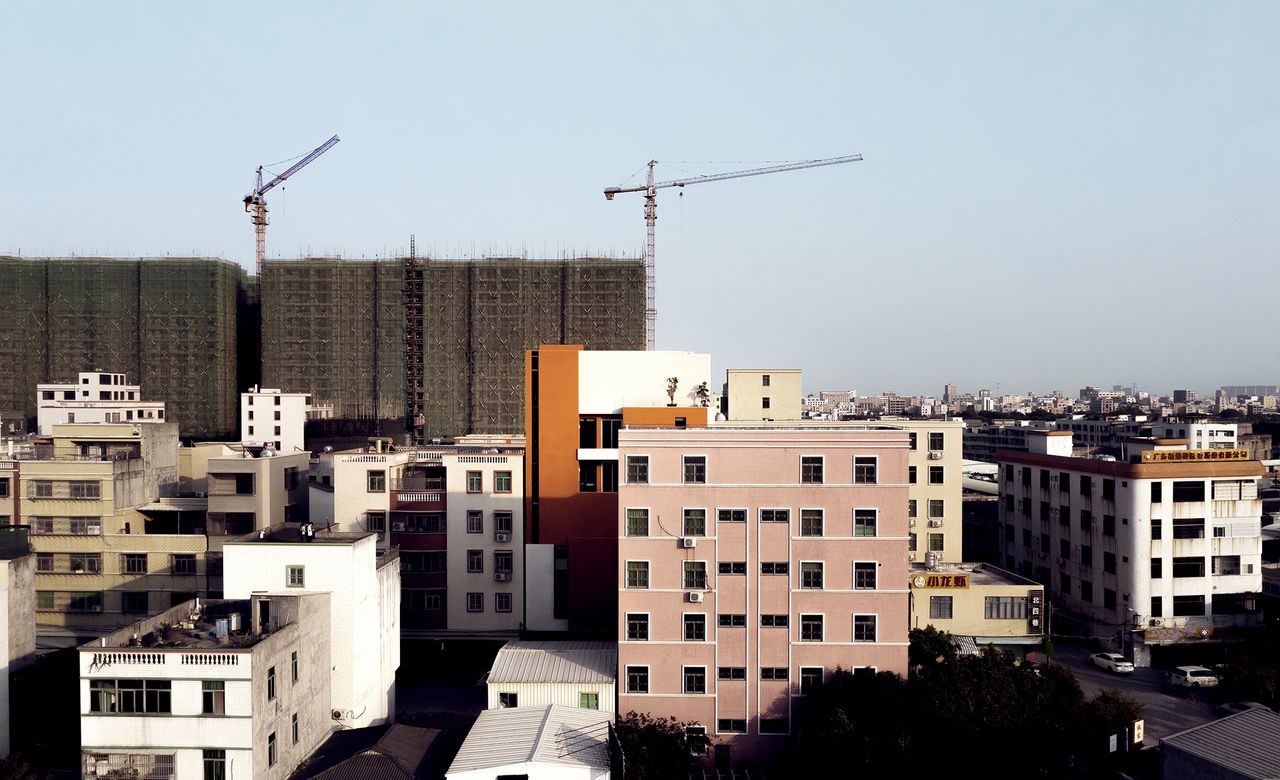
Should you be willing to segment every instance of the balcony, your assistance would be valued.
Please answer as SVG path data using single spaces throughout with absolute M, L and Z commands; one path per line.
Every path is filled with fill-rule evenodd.
M 444 510 L 446 503 L 445 481 L 443 477 L 408 477 L 392 480 L 392 509 L 401 509 Z

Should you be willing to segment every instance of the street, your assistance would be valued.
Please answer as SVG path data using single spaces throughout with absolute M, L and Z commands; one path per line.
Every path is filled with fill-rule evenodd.
M 1063 642 L 1057 644 L 1054 661 L 1070 668 L 1077 678 L 1086 697 L 1091 697 L 1104 689 L 1118 689 L 1131 695 L 1145 707 L 1145 745 L 1152 746 L 1158 744 L 1159 739 L 1218 718 L 1214 704 L 1209 703 L 1212 689 L 1176 689 L 1166 692 L 1161 687 L 1167 668 L 1138 668 L 1131 674 L 1115 674 L 1094 666 L 1088 659 L 1094 651 L 1086 647 Z

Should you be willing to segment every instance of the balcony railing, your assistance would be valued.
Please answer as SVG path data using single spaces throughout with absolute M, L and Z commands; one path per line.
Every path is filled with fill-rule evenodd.
M 393 480 L 393 490 L 400 492 L 443 492 L 446 488 L 444 478 L 418 477 L 405 477 Z

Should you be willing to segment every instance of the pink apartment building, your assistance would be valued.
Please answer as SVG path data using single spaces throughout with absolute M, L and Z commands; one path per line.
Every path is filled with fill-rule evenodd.
M 907 673 L 908 594 L 905 572 L 908 551 L 907 482 L 909 438 L 902 430 L 711 428 L 697 429 L 622 429 L 618 457 L 624 473 L 619 488 L 619 712 L 638 711 L 700 723 L 714 746 L 716 767 L 769 758 L 797 731 L 804 694 L 839 667 Z

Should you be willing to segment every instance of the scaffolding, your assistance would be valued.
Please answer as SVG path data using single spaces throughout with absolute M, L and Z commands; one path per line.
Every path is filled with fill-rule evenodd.
M 180 423 L 183 434 L 212 437 L 232 436 L 237 429 L 238 319 L 247 274 L 238 266 L 225 260 L 202 258 L 1 258 L 0 275 L 13 282 L 0 290 L 0 406 L 21 411 L 34 418 L 37 383 L 74 381 L 77 373 L 96 369 L 128 373 L 149 399 L 165 400 L 170 418 Z

